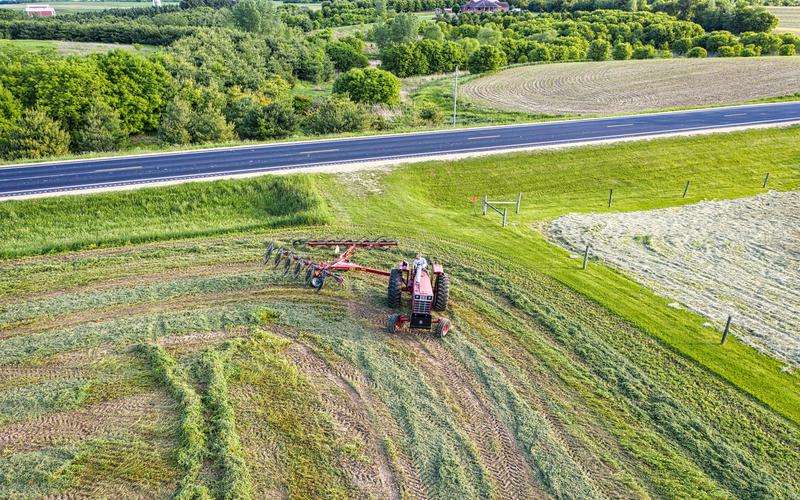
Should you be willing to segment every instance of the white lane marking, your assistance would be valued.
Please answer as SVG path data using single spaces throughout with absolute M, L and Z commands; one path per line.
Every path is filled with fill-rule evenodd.
M 96 187 L 106 187 L 142 184 L 192 178 L 208 178 L 262 171 L 264 172 L 286 170 L 301 168 L 383 160 L 399 160 L 421 156 L 445 156 L 449 154 L 477 151 L 490 151 L 494 150 L 501 152 L 506 149 L 510 149 L 544 145 L 576 143 L 580 144 L 592 141 L 642 136 L 657 137 L 675 133 L 705 130 L 712 131 L 716 129 L 724 130 L 732 126 L 739 127 L 761 124 L 778 124 L 795 125 L 800 124 L 797 118 L 778 118 L 780 119 L 756 120 L 734 124 L 719 124 L 677 128 L 657 131 L 635 132 L 624 134 L 608 135 L 570 139 L 531 142 L 499 146 L 489 146 L 457 149 L 437 152 L 413 153 L 390 156 L 381 156 L 316 163 L 303 163 L 269 167 L 259 167 L 218 172 L 211 172 L 158 177 L 133 181 L 116 181 L 107 183 L 82 184 L 67 186 L 62 186 L 45 190 L 24 190 L 0 192 L 0 200 L 20 194 L 33 194 L 45 192 L 61 192 L 73 189 L 90 189 Z
M 501 137 L 501 135 L 489 135 L 487 136 L 480 136 L 470 137 L 466 139 L 468 140 L 473 140 L 492 139 Z
M 607 128 L 611 128 L 624 127 L 634 126 L 634 124 L 633 123 L 629 123 L 627 124 L 619 124 L 607 125 Z
M 130 167 L 112 168 L 94 170 L 88 173 L 95 173 L 116 172 L 121 171 L 138 170 L 144 168 L 143 166 L 134 166 Z
M 740 116 L 744 116 L 748 113 L 734 113 L 730 114 L 726 114 L 722 116 L 724 117 L 733 117 Z
M 333 149 L 325 149 L 319 150 L 307 151 L 296 153 L 297 154 L 308 154 L 323 153 L 336 152 L 340 150 L 339 148 L 335 148 Z M 285 155 L 288 156 L 292 156 L 290 155 Z

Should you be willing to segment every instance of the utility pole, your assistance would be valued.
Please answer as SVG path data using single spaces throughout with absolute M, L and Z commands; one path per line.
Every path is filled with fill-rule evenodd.
M 457 102 L 458 80 L 458 67 L 456 67 L 454 74 L 453 97 L 453 115 L 452 124 L 455 128 L 457 121 Z

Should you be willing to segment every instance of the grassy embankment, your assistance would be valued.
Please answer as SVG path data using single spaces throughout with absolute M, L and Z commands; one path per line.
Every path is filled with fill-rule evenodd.
M 702 318 L 666 306 L 667 301 L 596 262 L 586 272 L 563 251 L 547 243 L 533 227 L 568 211 L 606 211 L 607 187 L 615 190 L 614 210 L 635 210 L 756 194 L 767 169 L 773 190 L 800 187 L 800 154 L 796 147 L 797 128 L 637 143 L 406 166 L 386 174 L 363 172 L 342 179 L 320 175 L 296 177 L 322 194 L 340 221 L 325 228 L 252 229 L 248 217 L 230 220 L 218 236 L 127 247 L 123 252 L 98 250 L 0 263 L 0 296 L 13 301 L 0 312 L 0 368 L 19 366 L 9 386 L 44 390 L 48 371 L 61 369 L 66 361 L 109 351 L 123 357 L 127 346 L 160 338 L 183 367 L 201 363 L 195 386 L 214 415 L 207 434 L 227 445 L 207 448 L 240 456 L 228 417 L 232 414 L 256 495 L 283 493 L 311 496 L 390 492 L 514 496 L 606 496 L 611 495 L 788 497 L 797 490 L 798 374 L 781 373 L 778 364 L 734 341 L 720 348 L 717 332 L 702 327 Z M 383 334 L 382 281 L 349 275 L 346 287 L 314 295 L 260 269 L 257 260 L 263 239 L 337 235 L 399 235 L 406 259 L 417 247 L 446 264 L 456 283 L 450 315 L 457 331 L 443 342 Z M 122 245 L 123 225 L 169 227 L 170 213 L 195 191 L 233 189 L 263 181 L 247 180 L 146 190 L 133 195 L 155 200 L 156 215 L 133 211 L 115 214 L 119 194 L 61 198 L 45 218 L 37 200 L 14 203 L 14 228 L 40 225 L 36 232 L 4 246 L 3 253 L 46 251 L 40 242 L 52 231 L 65 249 L 91 246 L 85 230 L 72 236 L 75 227 L 105 217 L 94 245 Z M 519 189 L 525 193 L 523 213 L 502 230 L 496 219 L 473 215 L 470 196 L 512 197 Z M 218 355 L 197 353 L 216 338 L 248 336 L 226 373 L 214 368 Z M 211 468 L 211 491 L 248 483 L 233 457 L 228 475 L 223 464 Z M 10 491 L 69 491 L 74 485 L 38 477 L 33 482 L 16 481 Z M 57 448 L 43 452 L 54 470 L 82 470 L 65 449 Z M 0 459 L 0 474 L 31 457 L 14 452 Z M 364 253 L 358 260 L 382 266 L 402 256 Z M 186 235 L 165 229 L 149 239 L 175 239 Z M 213 198 L 198 201 L 197 209 L 212 210 Z M 680 196 L 686 178 L 693 182 L 688 198 Z M 209 230 L 225 218 L 210 218 Z M 38 414 L 58 411 L 58 402 Z M 181 479 L 180 469 L 163 474 Z M 176 201 L 167 194 L 186 190 Z
M 6 47 L 9 47 L 31 51 L 54 50 L 63 55 L 83 55 L 95 53 L 102 53 L 117 49 L 122 49 L 141 52 L 152 52 L 158 50 L 157 47 L 148 45 L 135 45 L 104 43 L 90 42 L 80 42 L 56 40 L 38 40 L 17 39 L 13 40 L 0 40 L 0 50 Z

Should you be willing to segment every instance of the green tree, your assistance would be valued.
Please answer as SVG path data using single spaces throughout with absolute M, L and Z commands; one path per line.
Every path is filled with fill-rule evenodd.
M 357 49 L 350 43 L 342 41 L 336 41 L 326 45 L 325 50 L 328 56 L 333 63 L 336 70 L 344 72 L 354 68 L 362 68 L 368 66 L 369 62 L 367 56 Z
M 779 55 L 784 56 L 791 56 L 796 55 L 796 46 L 793 44 L 785 44 L 780 46 L 779 51 Z
M 588 56 L 590 60 L 597 61 L 601 61 L 608 60 L 611 55 L 611 44 L 607 40 L 601 39 L 596 39 L 590 44 L 588 52 Z
M 66 154 L 69 150 L 70 137 L 68 133 L 61 129 L 58 123 L 47 115 L 42 109 L 26 109 L 16 121 L 10 125 L 6 131 L 0 138 L 0 153 L 4 159 L 20 159 L 24 158 L 37 159 Z
M 116 110 L 103 101 L 99 101 L 89 107 L 82 118 L 80 125 L 72 134 L 72 149 L 79 152 L 88 151 L 112 151 L 118 148 L 126 136 L 119 114 Z
M 400 13 L 388 21 L 379 24 L 374 31 L 374 38 L 378 47 L 382 49 L 394 44 L 400 44 L 415 41 L 419 30 L 419 20 L 417 16 L 411 13 Z
M 124 50 L 114 50 L 104 54 L 95 56 L 100 69 L 110 83 L 108 93 L 114 108 L 118 110 L 123 129 L 129 134 L 136 134 L 155 131 L 158 126 L 159 116 L 166 103 L 168 93 L 174 84 L 170 75 L 158 61 Z
M 192 108 L 190 103 L 184 97 L 177 96 L 167 104 L 161 118 L 158 130 L 158 137 L 161 142 L 167 144 L 186 144 L 190 143 L 192 138 L 189 129 L 189 125 L 192 118 Z
M 657 53 L 655 47 L 649 44 L 646 45 L 638 44 L 633 48 L 632 59 L 652 59 L 656 57 Z
M 373 104 L 385 104 L 391 106 L 399 105 L 400 87 L 400 82 L 398 78 L 389 72 L 375 68 L 352 69 L 338 78 L 333 85 L 333 92 L 337 94 L 345 94 L 354 102 Z
M 719 47 L 717 52 L 717 56 L 722 57 L 734 57 L 738 54 L 735 48 L 730 46 L 722 46 L 720 47 Z
M 467 67 L 470 73 L 476 74 L 496 70 L 507 64 L 507 59 L 505 53 L 500 49 L 494 46 L 488 45 L 482 46 L 470 56 L 467 62 Z
M 417 43 L 404 43 L 390 46 L 382 51 L 381 56 L 382 66 L 401 78 L 416 75 L 423 75 L 429 73 L 429 69 L 427 59 Z
M 627 60 L 631 58 L 633 53 L 633 49 L 630 43 L 625 42 L 621 42 L 614 45 L 612 55 L 615 60 Z
M 11 125 L 14 121 L 18 119 L 22 111 L 22 107 L 18 100 L 14 97 L 10 91 L 0 84 L 0 134 L 7 127 Z
M 429 22 L 423 25 L 420 30 L 420 33 L 424 39 L 440 41 L 444 39 L 444 35 L 440 26 L 437 23 Z

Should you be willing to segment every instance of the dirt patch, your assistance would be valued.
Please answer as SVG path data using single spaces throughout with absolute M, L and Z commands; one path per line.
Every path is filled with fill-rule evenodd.
M 798 91 L 796 83 L 800 78 L 800 57 L 759 57 L 751 58 L 665 59 L 547 64 L 517 67 L 470 81 L 461 89 L 466 96 L 484 105 L 503 110 L 550 114 L 604 114 L 632 112 L 678 107 L 739 103 L 754 99 L 790 95 Z
M 591 244 L 592 255 L 631 274 L 638 280 L 662 295 L 676 301 L 672 307 L 686 307 L 707 317 L 720 328 L 730 313 L 733 317 L 736 335 L 744 342 L 796 368 L 800 365 L 800 192 L 771 192 L 750 198 L 728 201 L 703 202 L 682 207 L 640 212 L 608 214 L 571 214 L 555 220 L 549 227 L 549 234 L 556 241 L 577 254 Z

